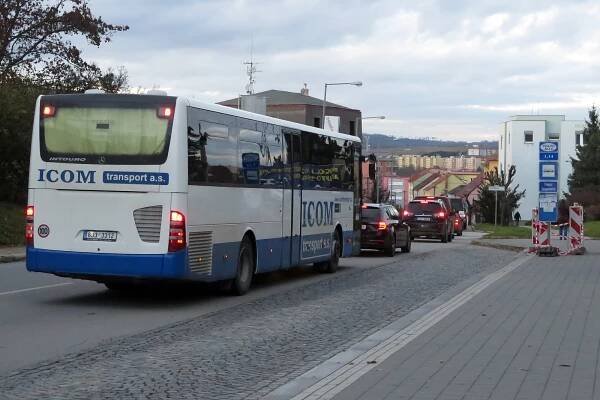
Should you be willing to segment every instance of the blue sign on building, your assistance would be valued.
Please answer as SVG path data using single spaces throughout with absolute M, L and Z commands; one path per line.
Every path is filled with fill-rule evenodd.
M 558 159 L 558 142 L 547 141 L 545 142 L 540 142 L 539 147 L 539 160 L 542 161 L 552 160 L 557 161 Z
M 558 193 L 558 182 L 556 181 L 543 181 L 539 182 L 539 193 Z
M 541 161 L 539 164 L 539 181 L 558 181 L 558 169 L 559 167 L 558 162 L 552 161 Z
M 557 221 L 558 214 L 557 209 L 558 198 L 557 193 L 539 193 L 539 220 L 545 222 L 553 222 Z

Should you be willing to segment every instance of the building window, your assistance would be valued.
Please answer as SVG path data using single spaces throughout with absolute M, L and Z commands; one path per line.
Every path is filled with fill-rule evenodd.
M 316 127 L 320 128 L 321 126 L 321 118 L 317 117 L 314 118 L 313 126 Z
M 524 142 L 527 143 L 533 143 L 533 131 L 524 131 Z
M 349 123 L 349 134 L 355 136 L 356 136 L 356 121 L 350 120 Z
M 575 134 L 575 145 L 583 145 L 583 139 L 582 141 L 583 135 L 583 131 L 576 131 Z
M 549 133 L 548 136 L 548 140 L 557 141 L 560 139 L 560 134 L 558 133 Z

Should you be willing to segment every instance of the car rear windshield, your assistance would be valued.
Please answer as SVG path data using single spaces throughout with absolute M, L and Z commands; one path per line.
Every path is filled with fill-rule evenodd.
M 367 208 L 363 208 L 362 211 L 361 216 L 361 220 L 366 221 L 374 221 L 379 220 L 381 213 L 381 208 L 369 207 Z
M 433 214 L 442 211 L 442 207 L 439 203 L 432 201 L 427 202 L 410 202 L 408 205 L 408 210 L 413 213 L 422 213 Z
M 62 95 L 42 97 L 40 108 L 40 144 L 41 156 L 44 161 L 95 164 L 161 164 L 165 162 L 167 157 L 175 108 L 175 98 L 164 96 L 84 94 L 85 95 Z
M 453 198 L 455 199 L 450 199 L 452 208 L 455 210 L 460 211 L 465 211 L 463 201 L 462 199 Z

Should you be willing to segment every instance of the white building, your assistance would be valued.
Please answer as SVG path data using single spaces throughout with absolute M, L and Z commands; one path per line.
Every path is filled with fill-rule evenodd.
M 525 197 L 521 200 L 519 209 L 522 219 L 531 219 L 531 209 L 537 208 L 539 189 L 539 143 L 543 141 L 559 141 L 559 198 L 564 197 L 564 193 L 568 191 L 567 179 L 573 170 L 569 159 L 576 156 L 576 144 L 582 144 L 582 135 L 585 125 L 584 121 L 577 121 L 565 120 L 565 115 L 516 115 L 500 125 L 499 153 L 499 169 L 507 172 L 511 165 L 516 165 L 515 183 L 520 185 L 519 190 L 526 189 Z

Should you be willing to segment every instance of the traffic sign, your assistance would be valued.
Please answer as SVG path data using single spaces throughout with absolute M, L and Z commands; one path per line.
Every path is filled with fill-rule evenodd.
M 558 146 L 557 142 L 549 141 L 544 142 L 540 142 L 539 147 L 539 160 L 542 161 L 552 160 L 557 161 L 558 159 Z
M 494 185 L 488 187 L 488 190 L 494 192 L 501 192 L 505 191 L 505 190 L 504 186 Z
M 545 222 L 555 222 L 557 219 L 557 208 L 558 198 L 557 193 L 539 193 L 539 220 Z
M 558 181 L 558 162 L 552 161 L 541 161 L 539 164 L 539 181 Z
M 558 191 L 558 182 L 556 181 L 542 181 L 540 182 L 539 183 L 539 193 L 557 193 Z

